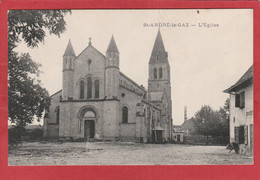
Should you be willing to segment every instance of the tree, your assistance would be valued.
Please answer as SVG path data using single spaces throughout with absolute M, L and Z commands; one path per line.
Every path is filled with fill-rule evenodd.
M 10 10 L 8 13 L 8 116 L 10 120 L 18 126 L 24 126 L 28 123 L 31 123 L 35 117 L 41 117 L 45 109 L 48 108 L 50 102 L 49 95 L 46 89 L 42 87 L 41 82 L 39 79 L 40 71 L 39 69 L 41 65 L 33 61 L 28 53 L 24 53 L 20 55 L 14 50 L 18 43 L 23 40 L 27 45 L 29 47 L 37 47 L 40 42 L 43 42 L 46 35 L 46 31 L 59 37 L 66 29 L 66 24 L 64 18 L 66 14 L 70 13 L 70 10 Z
M 230 106 L 230 100 L 228 97 L 225 102 L 224 106 L 219 109 L 220 119 L 220 128 L 219 126 L 220 131 L 220 135 L 224 137 L 229 137 L 229 126 L 230 116 L 229 118 L 230 111 L 229 113 L 230 109 L 229 110 Z
M 201 135 L 212 136 L 218 136 L 219 134 L 219 129 L 220 117 L 218 111 L 214 111 L 210 106 L 206 105 L 204 105 L 195 115 L 195 128 L 197 129 L 197 133 Z

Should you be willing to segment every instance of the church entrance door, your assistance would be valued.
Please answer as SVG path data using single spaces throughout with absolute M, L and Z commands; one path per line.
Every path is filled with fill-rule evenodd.
M 84 129 L 84 137 L 85 141 L 88 141 L 94 138 L 95 130 L 95 124 L 94 120 L 85 120 Z

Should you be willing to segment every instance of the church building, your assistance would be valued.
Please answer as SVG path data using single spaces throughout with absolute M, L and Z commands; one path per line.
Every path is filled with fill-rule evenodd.
M 62 89 L 51 96 L 51 104 L 44 117 L 44 137 L 48 138 L 71 139 L 84 139 L 87 141 L 102 140 L 125 141 L 148 142 L 167 142 L 171 141 L 172 122 L 172 106 L 171 95 L 170 66 L 168 60 L 168 54 L 165 49 L 161 34 L 159 30 L 155 41 L 149 62 L 149 69 L 148 90 L 141 86 L 121 72 L 119 67 L 120 59 L 120 54 L 113 35 L 104 55 L 93 46 L 90 40 L 88 45 L 77 57 L 70 40 L 63 55 L 62 85 Z

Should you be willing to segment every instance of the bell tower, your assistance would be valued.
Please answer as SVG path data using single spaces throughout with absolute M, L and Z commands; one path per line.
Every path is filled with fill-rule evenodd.
M 170 122 L 168 132 L 171 132 L 172 122 L 172 108 L 171 91 L 170 70 L 170 66 L 168 60 L 168 54 L 165 49 L 160 30 L 159 28 L 150 58 L 149 65 L 149 71 L 148 88 L 148 92 L 165 92 L 167 96 L 167 112 L 168 112 L 166 116 L 167 121 Z M 171 134 L 168 136 L 171 137 Z
M 106 52 L 106 56 L 105 63 L 106 63 L 105 68 L 106 86 L 105 87 L 107 99 L 117 99 L 119 92 L 119 52 L 113 36 L 112 37 L 107 50 Z
M 118 99 L 119 95 L 119 52 L 113 36 L 112 37 L 106 52 L 105 63 L 105 98 L 103 112 L 105 114 L 104 121 L 104 127 L 108 127 L 104 129 L 104 138 L 107 139 L 114 139 L 114 140 L 118 139 L 119 135 L 119 103 Z
M 154 44 L 149 63 L 149 73 L 148 88 L 149 92 L 163 92 L 165 88 L 167 95 L 167 96 L 170 100 L 171 96 L 171 92 L 170 73 L 170 66 L 168 60 L 168 54 L 165 49 L 160 30 L 158 30 L 157 36 Z
M 63 73 L 62 80 L 62 96 L 63 100 L 68 100 L 72 98 L 73 97 L 73 93 L 74 69 L 74 60 L 76 56 L 70 40 L 69 41 L 64 54 L 63 57 L 63 68 L 62 75 Z

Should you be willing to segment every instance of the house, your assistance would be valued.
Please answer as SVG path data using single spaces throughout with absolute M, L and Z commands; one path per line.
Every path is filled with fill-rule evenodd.
M 173 125 L 173 134 L 172 136 L 173 142 L 179 143 L 183 143 L 184 141 L 184 133 L 182 129 L 181 130 L 181 125 Z
M 195 126 L 195 120 L 194 118 L 190 118 L 190 119 L 184 121 L 184 122 L 181 126 L 181 130 L 183 131 L 184 135 L 190 135 L 194 133 L 196 131 Z
M 253 138 L 253 123 L 254 125 L 253 118 L 253 64 L 238 81 L 233 85 L 229 88 L 224 91 L 225 93 L 229 93 L 230 95 L 230 142 L 235 142 L 239 144 L 240 145 L 240 149 L 247 153 L 252 154 L 253 154 L 253 149 L 254 145 Z
M 104 55 L 93 46 L 90 40 L 87 46 L 77 57 L 70 40 L 63 56 L 62 85 L 62 89 L 51 96 L 51 104 L 45 115 L 44 122 L 44 137 L 48 138 L 73 139 L 97 140 L 148 141 L 170 141 L 172 128 L 172 109 L 171 93 L 170 66 L 168 60 L 168 54 L 165 49 L 161 34 L 159 29 L 151 54 L 149 62 L 149 69 L 148 90 L 138 84 L 130 78 L 120 71 L 120 54 L 113 35 Z

